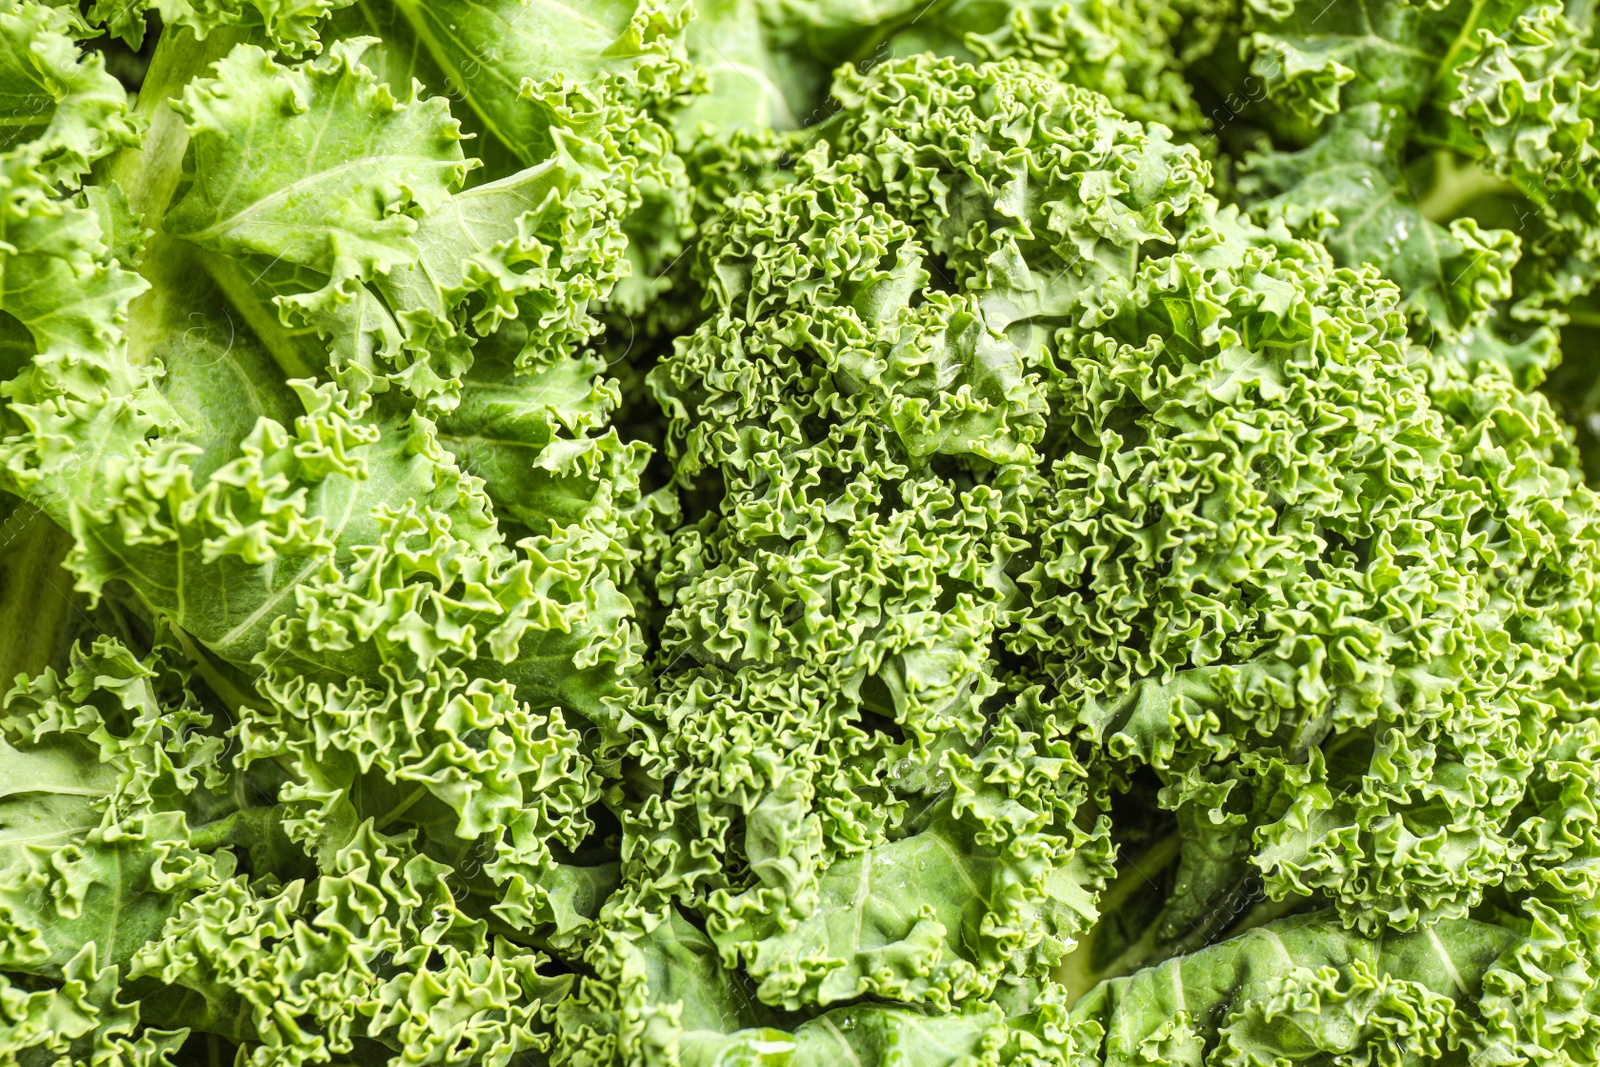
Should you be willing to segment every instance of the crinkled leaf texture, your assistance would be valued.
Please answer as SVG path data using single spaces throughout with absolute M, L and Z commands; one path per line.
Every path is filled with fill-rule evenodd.
M 86 12 L 0 0 L 0 91 L 19 108 L 0 151 L 0 515 L 59 524 L 66 554 L 17 553 L 36 586 L 77 584 L 69 628 L 17 647 L 33 660 L 0 709 L 0 1063 L 665 1067 L 1445 1067 L 1566 1067 L 1600 1060 L 1600 654 L 1596 653 L 1600 518 L 1566 428 L 1536 392 L 1593 258 L 1591 151 L 1590 13 L 1504 4 L 942 3 L 395 2 L 90 5 Z M 1231 72 L 1255 71 L 1246 142 L 1205 137 L 1200 105 Z M 136 63 L 91 34 L 139 35 L 163 24 L 137 101 L 107 71 Z M 1510 187 L 1536 208 L 1526 231 L 1469 205 Z

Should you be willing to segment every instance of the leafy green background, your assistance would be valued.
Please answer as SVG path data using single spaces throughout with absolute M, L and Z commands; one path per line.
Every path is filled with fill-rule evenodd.
M 0 666 L 14 683 L 0 714 L 0 1064 L 528 1064 L 567 1067 L 1582 1065 L 1600 1060 L 1600 693 L 1597 331 L 1600 45 L 1588 4 L 1334 0 L 744 0 L 557 3 L 529 0 L 0 0 Z

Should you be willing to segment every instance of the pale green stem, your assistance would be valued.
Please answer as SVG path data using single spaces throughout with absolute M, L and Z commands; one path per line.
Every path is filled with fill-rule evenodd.
M 0 525 L 0 634 L 0 694 L 9 689 L 17 674 L 35 675 L 53 662 L 73 608 L 74 579 L 62 566 L 73 540 L 54 520 L 28 503 L 18 503 Z
M 1154 949 L 1157 922 L 1153 922 L 1137 942 L 1127 947 L 1109 966 L 1097 969 L 1092 964 L 1099 927 L 1091 929 L 1053 971 L 1052 978 L 1068 990 L 1068 1003 L 1074 1002 L 1102 979 L 1131 971 Z M 1179 836 L 1173 833 L 1155 843 L 1136 859 L 1130 862 L 1100 896 L 1098 910 L 1102 916 L 1117 913 L 1134 893 L 1150 887 L 1152 877 L 1179 858 L 1181 847 Z
M 1444 225 L 1457 216 L 1471 202 L 1483 196 L 1515 194 L 1517 189 L 1495 176 L 1486 172 L 1473 162 L 1459 163 L 1451 152 L 1439 151 L 1435 154 L 1435 176 L 1430 188 L 1418 201 L 1418 210 L 1431 221 Z
M 139 267 L 152 288 L 131 302 L 126 330 L 128 359 L 135 364 L 147 364 L 168 332 L 167 318 L 172 294 L 186 291 L 191 269 L 187 247 L 165 234 L 160 225 L 181 179 L 189 137 L 181 117 L 170 105 L 192 78 L 203 74 L 238 42 L 243 30 L 217 30 L 200 42 L 189 30 L 180 27 L 163 31 L 133 111 L 148 123 L 141 146 L 117 153 L 98 173 L 102 180 L 114 181 L 126 193 L 131 207 L 151 233 Z
M 393 808 L 388 811 L 381 819 L 375 820 L 374 829 L 381 831 L 391 824 L 425 796 L 428 791 L 426 787 L 418 785 Z

